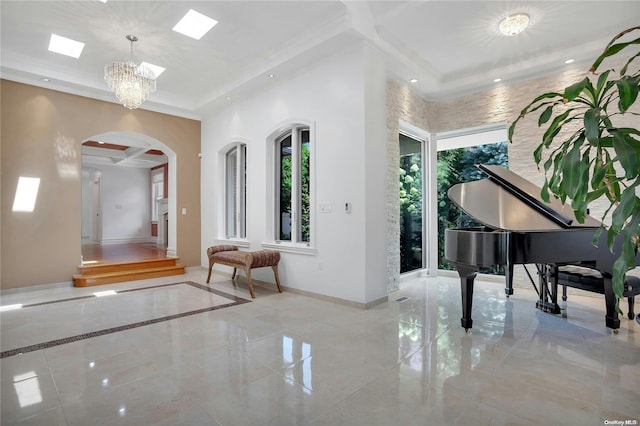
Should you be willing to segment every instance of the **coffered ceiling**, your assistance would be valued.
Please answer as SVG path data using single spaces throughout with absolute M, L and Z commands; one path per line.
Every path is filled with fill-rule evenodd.
M 140 38 L 133 48 L 136 62 L 145 61 L 167 68 L 157 81 L 158 88 L 143 108 L 199 119 L 203 112 L 264 86 L 277 83 L 298 70 L 309 66 L 336 51 L 365 41 L 381 54 L 391 77 L 405 83 L 415 77 L 414 90 L 429 99 L 443 98 L 552 72 L 567 66 L 564 61 L 571 58 L 586 69 L 615 33 L 640 23 L 640 1 L 233 1 L 57 1 L 20 1 L 2 0 L 0 4 L 1 26 L 1 72 L 3 78 L 110 101 L 116 101 L 103 79 L 104 66 L 115 60 L 127 60 L 129 55 L 128 33 Z M 173 31 L 173 27 L 190 8 L 219 21 L 217 25 L 198 41 Z M 502 18 L 516 12 L 525 12 L 532 18 L 529 27 L 518 36 L 508 37 L 498 34 L 497 25 Z M 50 52 L 47 48 L 52 33 L 85 43 L 81 56 L 77 59 Z

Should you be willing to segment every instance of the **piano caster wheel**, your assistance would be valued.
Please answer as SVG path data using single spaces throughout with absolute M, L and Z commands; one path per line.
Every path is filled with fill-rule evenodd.
M 465 334 L 467 334 L 467 335 L 471 333 L 471 330 L 469 329 L 465 329 Z
M 618 333 L 619 335 L 619 329 L 613 329 L 613 333 L 617 335 Z
M 630 312 L 627 315 L 630 320 L 634 319 L 634 314 Z

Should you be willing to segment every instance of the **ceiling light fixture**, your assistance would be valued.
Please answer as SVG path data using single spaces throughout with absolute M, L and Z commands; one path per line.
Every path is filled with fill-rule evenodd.
M 419 81 L 415 78 L 414 78 L 410 79 L 411 84 L 412 83 L 415 83 Z
M 574 62 L 576 60 L 574 59 L 568 59 L 563 63 L 568 64 L 570 64 Z
M 127 35 L 126 38 L 131 42 L 130 51 L 130 59 L 127 61 L 119 61 L 106 65 L 104 71 L 104 78 L 109 87 L 124 106 L 129 109 L 137 109 L 156 89 L 156 77 L 153 72 L 145 66 L 136 64 L 133 60 L 133 43 L 139 40 L 135 35 Z
M 516 35 L 520 33 L 528 26 L 530 19 L 529 15 L 525 13 L 517 13 L 512 15 L 508 16 L 501 21 L 498 28 L 501 33 L 506 36 L 512 36 Z
M 503 80 L 500 78 L 495 78 L 493 81 L 496 83 L 500 82 L 501 81 Z

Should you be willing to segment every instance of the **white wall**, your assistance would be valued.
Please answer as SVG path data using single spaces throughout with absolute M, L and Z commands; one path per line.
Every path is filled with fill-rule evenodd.
M 102 242 L 106 244 L 111 243 L 145 241 L 151 241 L 150 174 L 149 169 L 101 165 L 99 168 L 102 172 L 101 181 L 102 227 Z
M 236 139 L 246 142 L 248 149 L 248 228 L 249 250 L 260 250 L 263 242 L 272 242 L 265 210 L 269 204 L 266 182 L 272 178 L 268 171 L 266 138 L 281 124 L 289 120 L 300 119 L 313 122 L 315 131 L 315 174 L 312 178 L 315 191 L 315 255 L 283 252 L 280 267 L 282 284 L 287 287 L 359 303 L 367 303 L 386 295 L 385 271 L 384 188 L 384 174 L 382 169 L 378 177 L 377 164 L 384 164 L 384 158 L 376 161 L 375 156 L 384 151 L 385 135 L 384 112 L 384 73 L 379 69 L 367 81 L 381 78 L 382 91 L 378 88 L 374 96 L 383 103 L 366 115 L 365 104 L 368 99 L 365 95 L 367 67 L 368 55 L 364 46 L 334 55 L 285 81 L 274 81 L 274 85 L 247 98 L 234 101 L 228 106 L 202 118 L 202 265 L 208 265 L 205 252 L 208 246 L 221 243 L 219 230 L 223 185 L 218 168 L 220 149 Z M 255 278 L 273 283 L 271 269 L 255 270 Z M 368 117 L 379 119 L 382 113 L 379 138 L 374 128 L 367 128 L 365 121 Z M 331 213 L 319 213 L 318 203 L 331 203 Z M 368 190 L 370 177 L 383 183 L 374 191 Z M 352 207 L 351 213 L 345 212 L 344 206 L 348 201 Z M 379 146 L 369 154 L 364 147 Z M 373 169 L 365 169 L 365 162 L 372 162 Z M 371 237 L 370 232 L 379 232 L 379 236 Z M 383 216 L 378 220 L 377 210 Z

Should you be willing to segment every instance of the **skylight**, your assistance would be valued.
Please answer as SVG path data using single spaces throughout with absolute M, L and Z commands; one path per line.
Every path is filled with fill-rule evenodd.
M 165 68 L 160 66 L 156 65 L 146 62 L 142 62 L 140 65 L 152 71 L 153 72 L 155 77 L 158 78 L 165 70 Z
M 202 37 L 219 22 L 217 21 L 191 9 L 190 9 L 180 21 L 173 28 L 173 30 L 187 36 L 198 40 Z
M 84 47 L 84 43 L 83 43 L 57 35 L 52 33 L 48 50 L 57 53 L 76 58 L 80 56 Z

